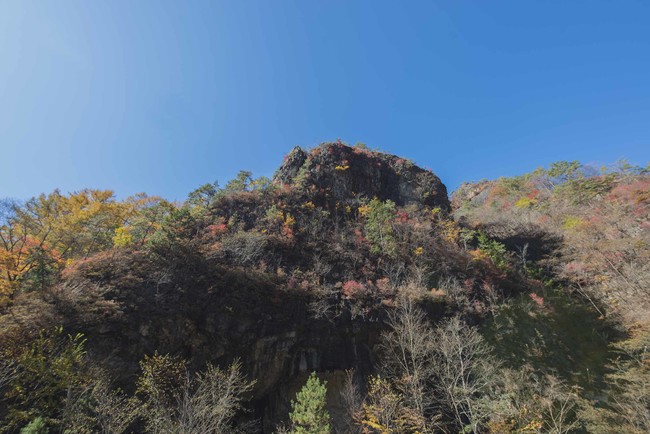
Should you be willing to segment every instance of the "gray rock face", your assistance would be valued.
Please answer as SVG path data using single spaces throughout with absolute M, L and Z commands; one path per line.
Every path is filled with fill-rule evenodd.
M 341 202 L 358 197 L 378 198 L 382 200 L 391 200 L 398 205 L 417 204 L 446 209 L 450 208 L 446 187 L 434 173 L 419 167 L 407 160 L 393 155 L 371 151 L 363 148 L 351 147 L 338 143 L 324 143 L 307 153 L 299 147 L 294 148 L 287 156 L 284 163 L 275 174 L 273 179 L 276 184 L 287 184 L 312 191 L 322 191 Z
M 491 187 L 494 185 L 494 181 L 478 181 L 480 182 L 464 183 L 452 194 L 451 203 L 453 209 L 456 210 L 464 206 L 481 206 L 487 198 Z

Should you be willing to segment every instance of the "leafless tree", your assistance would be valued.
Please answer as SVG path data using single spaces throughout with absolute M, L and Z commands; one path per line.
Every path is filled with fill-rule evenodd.
M 522 246 L 516 246 L 516 248 L 519 254 L 519 257 L 521 260 L 522 269 L 525 270 L 527 269 L 528 257 L 528 253 L 529 243 L 527 242 Z
M 148 422 L 148 430 L 153 433 L 184 434 L 204 433 L 209 434 L 230 434 L 238 431 L 232 423 L 234 416 L 241 411 L 246 394 L 251 391 L 254 383 L 247 380 L 241 372 L 241 366 L 240 362 L 234 362 L 225 370 L 209 365 L 206 370 L 192 377 L 187 373 L 180 390 L 176 395 L 176 401 L 171 408 L 161 399 L 156 399 L 157 393 L 151 393 L 144 415 Z
M 552 434 L 566 434 L 574 431 L 580 425 L 580 420 L 575 415 L 578 402 L 578 396 L 576 392 L 570 389 L 555 377 L 551 376 L 547 376 L 544 382 L 545 385 L 541 399 L 541 404 L 544 411 L 544 424 L 545 432 Z
M 477 433 L 488 418 L 489 412 L 484 404 L 489 398 L 489 392 L 495 380 L 498 369 L 497 360 L 491 355 L 491 351 L 477 330 L 469 326 L 458 317 L 453 317 L 439 325 L 436 329 L 432 340 L 434 361 L 432 365 L 434 381 L 434 387 L 440 400 L 440 405 L 456 423 L 458 429 L 465 430 L 471 427 L 471 432 Z
M 325 318 L 331 321 L 339 315 L 339 303 L 338 298 L 339 292 L 336 288 L 324 286 L 320 286 L 313 291 L 313 298 L 309 303 L 308 308 L 312 316 L 316 319 Z
M 423 311 L 417 307 L 413 298 L 403 297 L 395 311 L 390 314 L 389 324 L 391 329 L 383 335 L 382 345 L 383 355 L 383 374 L 392 380 L 393 385 L 399 393 L 404 404 L 429 423 L 428 429 L 433 430 L 438 422 L 436 416 L 441 412 L 453 423 L 453 430 L 469 430 L 476 433 L 481 431 L 490 414 L 488 403 L 496 381 L 498 363 L 476 329 L 469 326 L 457 316 L 443 322 L 435 328 L 430 325 Z
M 432 359 L 434 339 L 434 331 L 427 321 L 424 312 L 415 305 L 415 301 L 409 297 L 402 297 L 396 310 L 391 313 L 389 319 L 390 330 L 382 336 L 382 351 L 384 355 L 383 371 L 388 378 L 396 379 L 396 385 L 408 404 L 422 416 L 428 414 L 434 405 L 434 398 L 427 389 L 427 385 L 431 377 L 432 369 Z
M 448 276 L 441 278 L 438 284 L 438 288 L 444 291 L 452 302 L 457 305 L 462 305 L 468 302 L 467 294 L 463 290 L 461 284 L 456 277 L 452 276 Z
M 345 380 L 340 393 L 341 400 L 345 408 L 345 414 L 341 434 L 356 434 L 361 433 L 361 429 L 357 421 L 357 417 L 362 407 L 363 399 L 361 389 L 354 370 L 345 370 Z
M 236 265 L 250 265 L 256 263 L 262 256 L 266 248 L 268 241 L 266 236 L 262 234 L 254 232 L 248 232 L 240 231 L 233 235 L 222 240 L 222 249 Z
M 91 392 L 94 403 L 92 410 L 98 427 L 101 434 L 121 434 L 125 432 L 138 416 L 138 409 L 141 403 L 135 398 L 126 396 L 122 391 L 111 388 L 107 381 L 99 380 L 95 385 Z

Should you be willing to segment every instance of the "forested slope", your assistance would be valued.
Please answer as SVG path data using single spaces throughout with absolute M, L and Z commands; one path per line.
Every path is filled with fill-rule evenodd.
M 272 179 L 254 178 L 246 171 L 222 188 L 215 184 L 202 185 L 181 204 L 142 194 L 118 202 L 110 191 L 52 192 L 22 203 L 3 201 L 0 259 L 0 415 L 4 432 L 184 432 L 355 432 L 386 433 L 445 432 L 621 432 L 646 432 L 650 423 L 646 357 L 650 180 L 647 170 L 626 165 L 596 173 L 575 163 L 560 163 L 520 177 L 463 185 L 450 200 L 439 177 L 403 158 L 337 142 L 291 151 Z

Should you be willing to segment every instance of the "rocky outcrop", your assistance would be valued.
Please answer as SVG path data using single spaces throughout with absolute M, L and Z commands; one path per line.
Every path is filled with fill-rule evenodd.
M 360 147 L 352 147 L 337 143 L 324 143 L 308 152 L 296 147 L 287 155 L 283 164 L 275 174 L 273 179 L 276 184 L 287 184 L 314 192 L 322 192 L 342 203 L 351 198 L 366 197 L 392 201 L 399 205 L 418 204 L 449 209 L 449 203 L 446 187 L 434 173 L 419 167 L 408 160 L 397 156 L 373 151 Z
M 224 366 L 237 358 L 243 363 L 243 372 L 256 381 L 251 397 L 252 415 L 260 421 L 264 432 L 272 432 L 275 425 L 286 418 L 290 409 L 290 401 L 303 384 L 308 374 L 314 371 L 335 377 L 348 369 L 354 369 L 361 375 L 369 375 L 374 364 L 374 349 L 383 326 L 381 322 L 369 321 L 344 314 L 330 320 L 314 318 L 309 309 L 310 295 L 301 291 L 290 290 L 262 273 L 218 266 L 202 267 L 195 276 L 182 268 L 165 283 L 159 285 L 150 278 L 157 273 L 158 265 L 142 254 L 117 251 L 110 255 L 101 255 L 75 266 L 58 292 L 55 304 L 66 328 L 83 331 L 88 341 L 88 349 L 111 373 L 117 384 L 128 390 L 132 388 L 139 371 L 138 363 L 146 353 L 176 354 L 189 361 L 191 370 L 200 370 L 208 363 Z M 329 394 L 338 395 L 340 384 L 332 382 Z M 70 300 L 70 288 L 75 288 L 75 300 Z
M 141 250 L 115 249 L 76 264 L 68 270 L 56 304 L 67 329 L 83 331 L 88 340 L 89 350 L 106 365 L 119 385 L 126 389 L 134 384 L 142 357 L 155 352 L 177 355 L 189 361 L 191 370 L 200 370 L 208 363 L 224 366 L 236 359 L 241 360 L 244 372 L 256 381 L 251 398 L 252 416 L 261 421 L 265 434 L 289 414 L 290 401 L 312 371 L 328 378 L 332 405 L 336 406 L 344 372 L 353 368 L 363 379 L 374 370 L 378 339 L 385 326 L 379 296 L 367 302 L 378 308 L 370 315 L 353 314 L 352 301 L 341 294 L 324 296 L 310 290 L 314 282 L 336 292 L 341 289 L 347 257 L 326 252 L 332 246 L 312 237 L 296 223 L 295 234 L 268 235 L 263 215 L 273 206 L 289 210 L 306 201 L 325 207 L 317 202 L 357 204 L 360 197 L 391 200 L 397 204 L 449 208 L 446 188 L 435 174 L 399 157 L 329 142 L 307 152 L 294 148 L 275 175 L 274 183 L 293 187 L 275 196 L 256 192 L 235 193 L 215 203 L 205 223 L 235 220 L 222 218 L 229 213 L 237 215 L 238 222 L 227 239 L 236 248 L 242 248 L 242 232 L 264 241 L 265 262 L 243 268 L 230 262 L 228 254 L 211 254 L 226 251 L 224 237 L 215 245 L 211 224 L 194 237 L 184 236 L 154 253 Z M 328 277 L 342 282 L 328 282 L 305 274 L 313 254 L 330 266 Z M 315 301 L 330 303 L 337 313 L 326 318 L 314 314 L 311 308 Z M 294 211 L 295 217 L 308 216 L 309 211 Z M 364 244 L 360 241 L 358 257 L 364 253 Z M 292 283 L 285 276 L 292 272 Z M 332 414 L 341 411 L 331 407 Z
M 463 183 L 457 190 L 453 192 L 451 199 L 452 209 L 457 210 L 464 206 L 474 207 L 477 206 L 481 206 L 486 200 L 491 187 L 494 185 L 494 181 L 478 181 L 480 182 L 467 183 Z

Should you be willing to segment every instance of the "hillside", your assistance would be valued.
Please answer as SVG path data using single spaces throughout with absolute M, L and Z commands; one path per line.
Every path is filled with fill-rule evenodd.
M 57 191 L 20 203 L 3 202 L 0 259 L 0 419 L 5 433 L 42 425 L 54 432 L 335 432 L 339 433 L 492 432 L 621 432 L 647 432 L 650 422 L 646 344 L 649 340 L 648 293 L 650 274 L 649 170 L 623 165 L 596 173 L 576 163 L 560 163 L 525 176 L 465 184 L 449 200 L 446 187 L 435 174 L 399 157 L 337 142 L 306 150 L 293 148 L 271 180 L 242 172 L 223 188 L 209 183 L 190 193 L 185 203 L 173 203 L 143 194 L 118 202 L 110 191 L 87 190 L 66 195 Z M 323 410 L 331 419 L 326 431 L 302 431 L 295 398 L 313 371 L 328 388 Z

